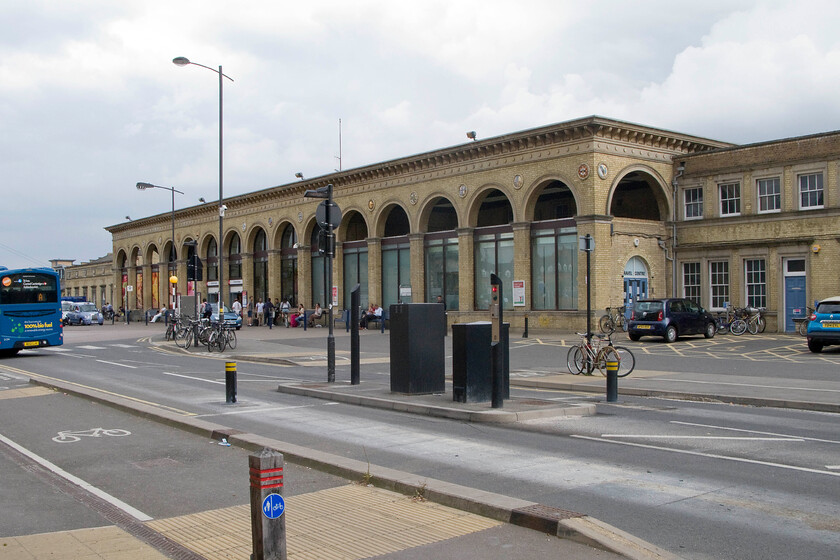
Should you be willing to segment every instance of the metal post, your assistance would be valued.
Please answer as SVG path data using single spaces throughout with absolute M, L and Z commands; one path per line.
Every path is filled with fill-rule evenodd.
M 282 496 L 284 484 L 284 458 L 281 453 L 265 448 L 257 455 L 249 455 L 249 466 L 252 542 L 252 560 L 286 560 L 287 556 L 285 514 L 285 503 Z
M 225 370 L 226 370 L 225 380 L 226 390 L 226 404 L 232 404 L 236 403 L 237 383 L 237 379 L 236 362 L 226 362 Z
M 218 76 L 219 74 L 219 203 L 219 236 L 217 248 L 218 248 L 218 271 L 219 293 L 219 317 L 223 318 L 224 301 L 224 293 L 223 250 L 224 246 L 223 235 L 224 206 L 223 201 L 223 78 L 222 65 L 219 65 Z
M 529 318 L 527 314 L 525 314 L 524 321 L 524 334 L 523 332 L 522 338 L 528 338 L 529 336 L 528 332 L 529 322 Z
M 491 292 L 491 354 L 490 358 L 491 364 L 491 408 L 503 408 L 504 392 L 504 370 L 502 338 L 501 333 L 503 326 L 503 304 L 504 300 L 502 292 L 503 288 L 500 278 L 495 274 L 490 274 Z
M 327 247 L 329 250 L 325 252 L 325 257 L 327 269 L 327 273 L 325 279 L 325 301 L 328 302 L 328 338 L 327 342 L 328 362 L 328 382 L 335 382 L 335 345 L 333 321 L 333 304 L 331 294 L 334 252 L 333 231 L 330 214 L 333 201 L 333 186 L 331 183 L 327 185 L 327 195 L 328 193 L 326 214 L 327 220 Z
M 591 276 L 590 278 L 591 270 L 591 237 L 589 233 L 585 235 L 586 243 L 586 297 L 587 311 L 586 315 L 587 325 L 586 335 L 587 343 L 591 343 L 592 332 L 591 327 Z
M 351 292 L 350 315 L 348 321 L 352 322 L 350 343 L 351 345 L 351 385 L 356 385 L 360 384 L 360 360 L 359 319 L 360 295 L 360 285 L 357 283 Z

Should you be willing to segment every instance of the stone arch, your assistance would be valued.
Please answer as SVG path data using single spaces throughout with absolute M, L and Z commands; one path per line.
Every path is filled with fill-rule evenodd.
M 417 231 L 421 231 L 427 233 L 441 231 L 447 231 L 457 229 L 460 223 L 460 218 L 457 206 L 447 197 L 440 194 L 434 194 L 424 200 L 418 217 L 418 224 Z
M 151 241 L 145 249 L 143 259 L 144 263 L 147 263 L 153 265 L 161 263 L 161 254 L 158 249 L 157 244 Z
M 617 176 L 610 190 L 610 194 L 607 201 L 606 214 L 618 218 L 628 218 L 655 221 L 667 221 L 671 215 L 670 210 L 672 202 L 666 181 L 654 170 L 644 165 L 634 165 L 623 169 Z
M 499 185 L 489 184 L 479 189 L 471 202 L 467 214 L 469 227 L 482 227 L 496 225 L 508 225 L 516 221 L 516 216 L 512 199 L 509 192 Z
M 369 225 L 362 211 L 354 209 L 344 213 L 339 231 L 342 242 L 353 241 L 360 241 L 369 237 Z
M 374 237 L 392 237 L 408 235 L 411 231 L 411 227 L 409 215 L 406 209 L 401 204 L 394 202 L 384 204 L 375 220 L 374 231 Z
M 138 267 L 142 266 L 143 262 L 141 250 L 139 246 L 135 246 L 130 250 L 130 254 L 128 264 L 130 266 Z
M 281 220 L 276 227 L 273 234 L 269 249 L 272 250 L 280 250 L 292 248 L 294 244 L 298 242 L 299 237 L 297 229 L 291 221 L 287 220 Z M 288 247 L 284 244 L 289 237 L 292 237 L 292 242 Z
M 198 253 L 203 260 L 207 253 L 211 240 L 216 242 L 216 237 L 211 233 L 205 233 L 204 235 L 199 237 L 198 248 Z
M 253 253 L 255 249 L 254 244 L 258 236 L 261 234 L 265 237 L 265 251 L 269 250 L 270 246 L 270 239 L 268 233 L 268 228 L 260 222 L 254 222 L 244 235 L 242 235 L 242 248 L 244 253 Z
M 578 194 L 570 183 L 555 177 L 544 177 L 535 182 L 527 194 L 524 204 L 524 221 L 543 221 L 567 218 L 574 218 L 579 212 Z
M 115 262 L 117 271 L 127 267 L 128 261 L 128 255 L 124 249 L 119 249 L 116 254 L 114 262 Z

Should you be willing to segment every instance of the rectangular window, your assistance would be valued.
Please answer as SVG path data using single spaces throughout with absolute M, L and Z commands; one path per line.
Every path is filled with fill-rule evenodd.
M 745 281 L 747 292 L 747 305 L 751 307 L 760 308 L 765 308 L 767 303 L 766 276 L 766 265 L 764 259 L 749 259 L 745 261 Z
M 683 263 L 683 297 L 691 300 L 700 305 L 701 301 L 701 265 L 699 262 Z
M 757 180 L 757 186 L 759 209 L 759 213 L 774 212 L 779 212 L 781 209 L 781 199 L 780 180 L 777 176 L 776 178 L 763 179 Z
M 720 310 L 725 309 L 730 304 L 729 293 L 729 269 L 727 261 L 714 261 L 709 263 L 710 267 L 711 309 Z
M 703 187 L 684 189 L 685 220 L 703 218 Z
M 719 185 L 720 199 L 720 216 L 727 216 L 740 215 L 740 183 L 728 183 Z
M 809 209 L 824 208 L 823 176 L 822 173 L 812 173 L 814 174 L 799 175 L 800 209 Z

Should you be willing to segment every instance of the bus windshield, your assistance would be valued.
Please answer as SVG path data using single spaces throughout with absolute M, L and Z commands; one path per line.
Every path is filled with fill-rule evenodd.
M 0 281 L 0 305 L 47 303 L 58 303 L 58 294 L 57 277 L 53 275 L 34 272 L 24 272 L 4 275 Z

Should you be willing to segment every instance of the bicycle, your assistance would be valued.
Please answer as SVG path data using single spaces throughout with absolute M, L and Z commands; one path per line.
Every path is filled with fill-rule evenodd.
M 626 332 L 628 328 L 627 320 L 625 314 L 626 310 L 626 306 L 617 307 L 613 312 L 613 308 L 609 307 L 606 308 L 606 314 L 601 317 L 599 321 L 599 327 L 602 333 L 611 333 L 615 331 L 618 326 L 622 331 Z
M 763 316 L 763 309 L 758 309 L 749 307 L 744 309 L 745 315 L 744 320 L 746 323 L 747 329 L 750 334 L 754 334 L 763 333 L 766 327 L 766 321 Z
M 814 312 L 814 308 L 806 307 L 808 313 L 803 317 L 796 317 L 792 319 L 796 325 L 796 331 L 802 336 L 807 336 L 807 331 L 808 325 L 811 320 L 811 316 Z
M 570 372 L 575 375 L 583 373 L 590 376 L 596 367 L 602 374 L 606 376 L 606 366 L 608 361 L 617 361 L 619 365 L 618 376 L 623 378 L 633 371 L 635 364 L 635 357 L 627 347 L 613 346 L 610 334 L 593 334 L 589 341 L 584 333 L 577 333 L 581 338 L 580 342 L 570 348 L 567 357 L 567 366 Z

